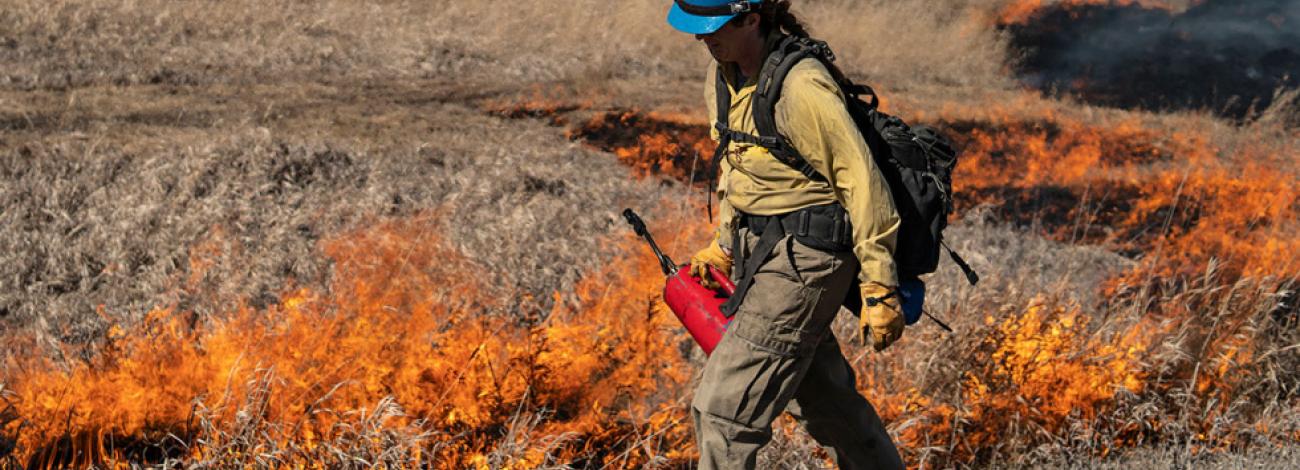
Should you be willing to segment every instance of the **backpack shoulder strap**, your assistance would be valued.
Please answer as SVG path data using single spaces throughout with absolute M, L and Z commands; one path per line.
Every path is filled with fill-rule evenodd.
M 711 224 L 712 220 L 712 207 L 711 203 L 713 195 L 716 191 L 721 169 L 721 161 L 724 157 L 734 133 L 729 126 L 729 117 L 731 105 L 731 93 L 724 76 L 722 64 L 719 63 L 715 70 L 715 89 L 716 119 L 714 125 L 719 132 L 718 143 L 711 160 L 707 188 L 706 210 Z
M 729 87 L 724 76 L 723 66 L 719 63 L 715 70 L 715 84 L 716 124 L 725 127 L 729 126 L 729 113 L 731 105 L 731 96 Z
M 778 160 L 795 169 L 811 180 L 818 181 L 826 181 L 825 177 L 816 171 L 778 130 L 775 115 L 775 106 L 780 97 L 786 76 L 795 65 L 807 58 L 829 53 L 824 43 L 806 38 L 788 36 L 769 54 L 760 71 L 753 101 L 753 117 L 761 142 Z
M 716 70 L 715 91 L 717 113 L 714 125 L 719 134 L 719 140 L 721 144 L 715 154 L 719 155 L 724 152 L 727 143 L 736 142 L 770 147 L 776 144 L 771 141 L 729 127 L 729 117 L 731 105 L 731 98 L 730 89 L 723 75 L 723 68 L 720 64 Z
M 719 135 L 718 144 L 712 157 L 710 174 L 717 177 L 720 168 L 720 164 L 730 143 L 735 142 L 760 146 L 771 150 L 780 148 L 784 140 L 775 130 L 774 125 L 772 134 L 766 135 L 754 135 L 731 128 L 729 124 L 729 118 L 731 106 L 731 95 L 729 86 L 723 74 L 723 67 L 719 64 L 715 73 L 716 116 L 714 126 Z M 813 175 L 817 173 L 809 168 Z

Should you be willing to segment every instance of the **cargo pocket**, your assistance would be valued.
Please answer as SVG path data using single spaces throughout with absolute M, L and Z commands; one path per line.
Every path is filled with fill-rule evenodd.
M 817 286 L 806 286 L 792 277 L 785 259 L 784 250 L 777 250 L 780 257 L 769 260 L 766 267 L 755 275 L 754 285 L 740 306 L 739 311 L 728 331 L 729 335 L 734 334 L 753 346 L 783 357 L 790 357 L 811 352 L 811 347 L 815 346 L 825 325 L 820 324 L 812 317 L 823 290 Z

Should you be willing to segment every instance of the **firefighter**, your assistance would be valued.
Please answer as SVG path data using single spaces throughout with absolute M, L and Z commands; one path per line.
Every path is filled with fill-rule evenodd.
M 899 339 L 905 324 L 893 291 L 898 284 L 892 253 L 900 221 L 886 183 L 870 156 L 868 146 L 846 110 L 842 93 L 827 66 L 816 60 L 803 60 L 788 73 L 774 111 L 778 129 L 826 181 L 816 181 L 775 158 L 765 147 L 731 141 L 721 160 L 716 193 L 719 200 L 719 225 L 713 241 L 691 258 L 691 270 L 699 275 L 710 265 L 729 273 L 740 292 L 729 329 L 706 363 L 691 406 L 702 468 L 755 468 L 757 451 L 771 439 L 771 422 L 787 409 L 844 469 L 903 469 L 900 455 L 873 407 L 856 389 L 854 373 L 829 327 L 850 289 L 858 289 L 864 298 L 883 299 L 859 311 L 862 340 L 879 351 Z M 708 67 L 704 96 L 711 118 L 724 115 L 730 130 L 756 135 L 750 102 L 767 53 L 787 35 L 807 36 L 805 29 L 792 14 L 787 0 L 674 0 L 667 18 L 671 26 L 703 42 L 715 61 Z M 728 114 L 717 113 L 715 78 L 720 69 L 731 97 Z

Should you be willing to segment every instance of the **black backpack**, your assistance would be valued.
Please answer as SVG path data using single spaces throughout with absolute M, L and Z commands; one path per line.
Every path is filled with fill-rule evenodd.
M 811 57 L 823 61 L 834 75 L 845 96 L 847 108 L 867 143 L 876 165 L 884 175 L 901 219 L 894 258 L 900 280 L 914 279 L 935 271 L 943 246 L 973 286 L 980 278 L 962 258 L 944 244 L 942 236 L 949 215 L 953 210 L 951 176 L 958 156 L 949 140 L 935 130 L 925 126 L 910 126 L 900 119 L 878 111 L 878 99 L 871 87 L 855 84 L 838 74 L 831 65 L 835 57 L 824 41 L 788 36 L 767 57 L 761 69 L 753 97 L 752 109 L 758 137 L 729 128 L 730 93 L 720 67 L 717 73 L 717 127 L 720 137 L 713 164 L 718 165 L 729 143 L 735 141 L 762 146 L 779 160 L 815 181 L 826 181 L 777 130 L 774 113 L 786 75 L 801 60 Z

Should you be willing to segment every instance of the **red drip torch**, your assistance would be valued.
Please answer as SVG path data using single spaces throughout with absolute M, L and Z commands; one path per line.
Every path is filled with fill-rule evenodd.
M 735 290 L 734 285 L 726 275 L 712 266 L 709 267 L 709 274 L 722 288 L 718 290 L 709 289 L 700 284 L 700 279 L 691 275 L 686 265 L 678 266 L 660 250 L 641 218 L 631 209 L 624 209 L 623 216 L 638 234 L 646 240 L 660 263 L 663 271 L 667 277 L 663 295 L 665 302 L 705 352 L 710 354 L 721 339 L 730 320 L 721 313 L 720 307 Z

